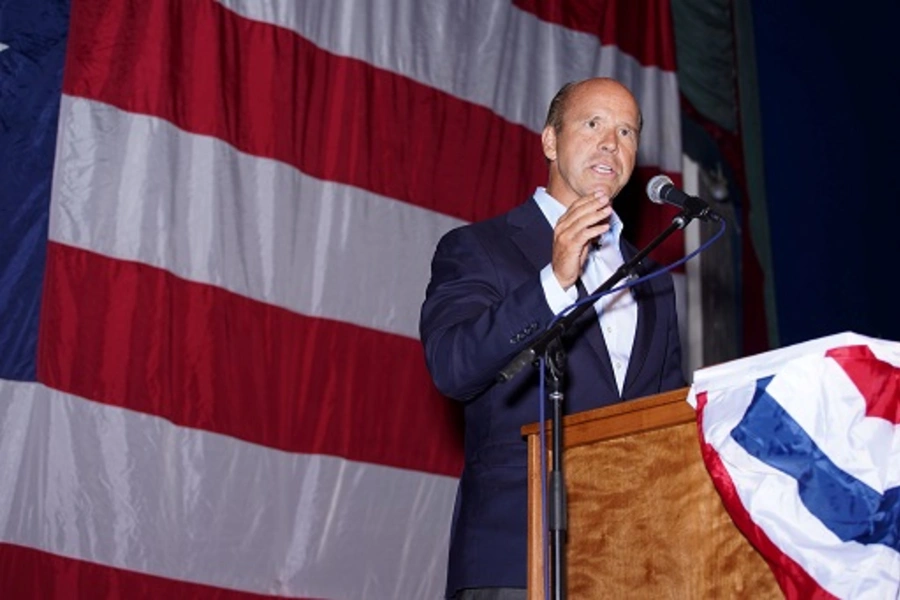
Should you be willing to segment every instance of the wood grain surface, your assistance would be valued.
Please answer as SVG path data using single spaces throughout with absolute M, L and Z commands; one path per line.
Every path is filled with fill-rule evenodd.
M 567 486 L 568 532 L 565 558 L 569 598 L 575 600 L 599 598 L 748 599 L 784 598 L 767 564 L 737 529 L 725 511 L 701 459 L 693 410 L 684 400 L 686 389 L 575 416 L 565 420 L 563 471 Z M 543 599 L 543 565 L 540 512 L 539 445 L 537 425 L 522 429 L 529 441 L 529 599 Z

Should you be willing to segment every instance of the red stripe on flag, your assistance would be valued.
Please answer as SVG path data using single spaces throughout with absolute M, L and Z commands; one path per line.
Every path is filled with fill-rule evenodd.
M 38 359 L 38 379 L 47 385 L 78 396 L 159 416 L 181 425 L 215 432 L 286 451 L 329 454 L 355 460 L 457 477 L 463 461 L 458 407 L 437 393 L 426 370 L 420 341 L 330 320 L 307 317 L 208 285 L 185 281 L 165 271 L 137 263 L 121 261 L 52 242 L 48 248 Z
M 837 362 L 853 382 L 866 401 L 866 416 L 884 419 L 895 425 L 900 424 L 900 368 L 878 358 L 867 345 L 858 345 L 835 348 L 827 351 L 826 355 Z
M 74 1 L 63 90 L 68 94 L 94 99 L 126 110 L 161 117 L 188 131 L 217 137 L 250 154 L 279 160 L 317 178 L 344 183 L 470 221 L 493 216 L 524 201 L 547 174 L 538 135 L 483 108 L 356 59 L 337 56 L 319 48 L 288 29 L 248 20 L 213 2 L 110 0 L 102 3 Z
M 638 60 L 641 65 L 656 66 L 668 71 L 676 71 L 674 32 L 668 0 L 514 0 L 513 4 L 545 21 L 597 36 L 603 45 L 614 45 Z
M 168 579 L 156 576 L 78 560 L 7 543 L 0 543 L 0 579 L 3 583 L 3 597 L 10 599 L 57 598 L 61 599 L 76 598 L 197 598 L 223 600 L 238 600 L 269 599 L 274 596 L 251 593 Z

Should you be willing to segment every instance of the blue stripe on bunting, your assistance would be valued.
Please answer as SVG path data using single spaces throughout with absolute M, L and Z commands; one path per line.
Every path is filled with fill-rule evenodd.
M 36 355 L 39 309 L 46 248 L 52 170 L 56 143 L 63 68 L 68 27 L 69 0 L 0 0 L 0 40 L 7 48 L 0 52 L 0 379 L 34 380 L 36 376 Z
M 808 435 L 765 389 L 773 377 L 758 379 L 754 398 L 740 423 L 731 432 L 732 438 L 755 458 L 797 480 L 800 499 L 809 511 L 843 541 L 854 541 L 865 544 L 881 544 L 900 551 L 900 488 L 888 489 L 883 496 L 867 485 L 838 468 Z

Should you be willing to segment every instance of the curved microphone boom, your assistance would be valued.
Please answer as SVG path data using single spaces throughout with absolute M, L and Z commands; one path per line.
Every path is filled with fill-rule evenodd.
M 713 211 L 707 203 L 701 199 L 690 195 L 675 187 L 671 179 L 665 175 L 656 175 L 647 183 L 646 192 L 650 200 L 658 204 L 669 204 L 684 210 L 690 218 L 697 218 L 708 221 L 720 221 L 719 215 Z

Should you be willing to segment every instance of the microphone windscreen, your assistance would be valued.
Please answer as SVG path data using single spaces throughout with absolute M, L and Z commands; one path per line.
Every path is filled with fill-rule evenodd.
M 646 193 L 650 200 L 658 204 L 664 204 L 665 202 L 662 196 L 662 191 L 665 186 L 674 186 L 673 181 L 668 176 L 660 174 L 651 178 L 646 187 Z

